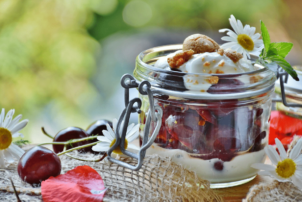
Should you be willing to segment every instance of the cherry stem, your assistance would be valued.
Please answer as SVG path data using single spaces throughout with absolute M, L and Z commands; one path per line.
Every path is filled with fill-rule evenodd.
M 49 135 L 45 130 L 44 127 L 41 127 L 41 129 L 43 133 L 43 134 L 52 139 L 53 139 L 53 136 Z
M 103 154 L 103 156 L 101 158 L 97 159 L 90 160 L 78 158 L 72 156 L 66 153 L 65 155 L 66 155 L 71 158 L 82 161 L 95 162 L 99 162 L 103 160 L 107 155 L 107 153 Z
M 91 137 L 87 137 L 78 139 L 72 139 L 68 141 L 64 142 L 59 142 L 43 143 L 39 144 L 38 146 L 46 145 L 50 144 L 57 145 L 65 145 L 81 142 L 87 140 L 91 140 L 97 138 L 97 136 L 89 136 Z
M 76 150 L 82 149 L 88 147 L 93 146 L 103 141 L 97 141 L 99 142 L 95 142 L 93 143 L 87 144 L 80 146 L 72 148 L 68 150 L 66 150 L 57 154 L 57 156 L 61 156 L 62 155 L 70 152 Z M 66 147 L 66 144 L 65 145 Z M 65 150 L 65 147 L 64 148 Z

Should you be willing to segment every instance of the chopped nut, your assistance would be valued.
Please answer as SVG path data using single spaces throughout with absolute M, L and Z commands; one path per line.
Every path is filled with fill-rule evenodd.
M 218 66 L 223 67 L 225 64 L 224 60 L 220 60 L 222 61 L 218 64 Z
M 202 59 L 203 63 L 205 60 L 205 58 L 203 56 Z
M 212 72 L 212 70 L 210 70 L 209 73 L 210 75 Z
M 206 79 L 205 79 L 208 83 L 213 84 L 217 84 L 219 80 L 219 77 L 215 76 L 211 76 L 209 77 Z
M 200 90 L 200 92 L 205 92 L 205 90 Z
M 237 68 L 234 68 L 235 71 L 237 71 Z
M 183 45 L 183 49 L 184 51 L 188 50 L 192 50 L 196 53 L 213 52 L 217 51 L 219 48 L 219 46 L 214 40 L 207 36 L 200 34 L 194 34 L 190 36 L 189 36 L 184 40 Z
M 203 66 L 208 67 L 211 65 L 210 62 L 205 62 L 203 65 Z
M 199 83 L 196 79 L 195 82 L 192 84 L 195 85 L 199 84 Z
M 264 78 L 263 77 L 259 75 L 255 75 L 257 76 L 251 76 L 250 79 L 250 83 L 256 83 L 260 80 Z
M 217 52 L 219 54 L 222 56 L 223 56 L 224 52 L 224 50 L 220 48 Z
M 238 62 L 241 58 L 243 58 L 242 54 L 236 52 L 236 51 L 229 49 L 225 50 L 224 49 L 224 54 L 231 59 L 234 63 Z
M 215 73 L 218 74 L 224 74 L 224 71 L 217 69 Z
M 200 126 L 206 125 L 205 124 L 205 119 L 204 121 L 203 119 L 199 121 L 198 124 Z
M 176 55 L 171 58 L 168 58 L 167 60 L 171 68 L 178 68 L 190 59 L 190 58 L 194 53 L 194 51 L 192 50 L 188 50 L 180 53 L 177 53 Z
M 211 61 L 214 62 L 216 62 L 216 60 Z

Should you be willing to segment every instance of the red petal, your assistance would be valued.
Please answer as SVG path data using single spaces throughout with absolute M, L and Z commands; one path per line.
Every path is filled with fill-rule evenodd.
M 84 165 L 85 166 L 79 166 L 67 172 L 56 177 L 51 177 L 45 181 L 43 181 L 41 187 L 42 197 L 44 202 L 63 202 L 61 201 L 68 202 L 98 202 L 102 201 L 105 193 L 104 183 L 100 175 L 95 170 L 88 166 Z

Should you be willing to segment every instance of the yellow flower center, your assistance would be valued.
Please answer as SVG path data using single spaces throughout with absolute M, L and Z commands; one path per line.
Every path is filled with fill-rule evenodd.
M 12 135 L 10 131 L 5 128 L 1 127 L 0 128 L 0 150 L 2 150 L 6 149 L 11 145 L 12 141 Z
M 118 154 L 123 154 L 120 148 L 120 146 L 118 146 L 113 152 L 113 153 Z M 128 146 L 128 142 L 126 138 L 125 141 L 124 147 L 126 150 Z M 110 147 L 112 147 L 116 141 L 116 139 L 115 139 L 111 142 Z
M 238 43 L 245 49 L 251 51 L 254 49 L 254 43 L 250 36 L 249 36 L 245 34 L 239 34 L 237 38 Z
M 287 178 L 291 177 L 295 172 L 296 170 L 296 166 L 295 162 L 291 159 L 284 159 L 283 161 L 279 161 L 276 168 L 276 172 L 280 177 Z

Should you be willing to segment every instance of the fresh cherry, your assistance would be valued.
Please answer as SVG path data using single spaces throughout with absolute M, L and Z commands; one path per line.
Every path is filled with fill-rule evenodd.
M 62 130 L 58 132 L 56 136 L 53 139 L 54 142 L 64 142 L 68 141 L 72 139 L 78 139 L 88 137 L 88 134 L 83 129 L 76 127 L 69 127 L 67 128 Z M 83 145 L 88 144 L 88 141 L 81 141 L 83 142 L 74 143 L 71 145 L 66 145 L 66 150 L 70 149 L 74 147 L 82 146 Z M 53 150 L 55 153 L 59 153 L 63 151 L 64 147 L 64 145 L 57 145 L 53 144 Z M 89 148 L 79 149 L 78 151 L 83 152 L 91 150 Z M 46 133 L 44 129 L 43 128 L 43 132 Z
M 61 171 L 61 162 L 58 156 L 52 151 L 44 147 L 40 146 L 35 146 L 26 152 L 20 159 L 18 163 L 18 173 L 21 179 L 26 182 L 32 184 L 39 184 L 44 180 L 48 179 L 50 176 L 54 176 L 54 177 L 59 175 Z
M 214 164 L 214 168 L 219 171 L 223 170 L 224 166 L 222 161 L 216 161 Z
M 93 136 L 97 135 L 99 136 L 103 136 L 103 132 L 101 131 L 106 130 L 107 130 L 106 124 L 109 124 L 112 129 L 113 127 L 112 122 L 107 120 L 98 120 L 96 121 L 89 126 L 86 131 L 88 136 Z M 94 140 L 90 140 L 89 143 L 97 142 L 98 140 L 96 139 L 92 139 Z M 92 150 L 92 146 L 88 148 L 90 149 L 90 151 L 94 153 L 96 153 Z

